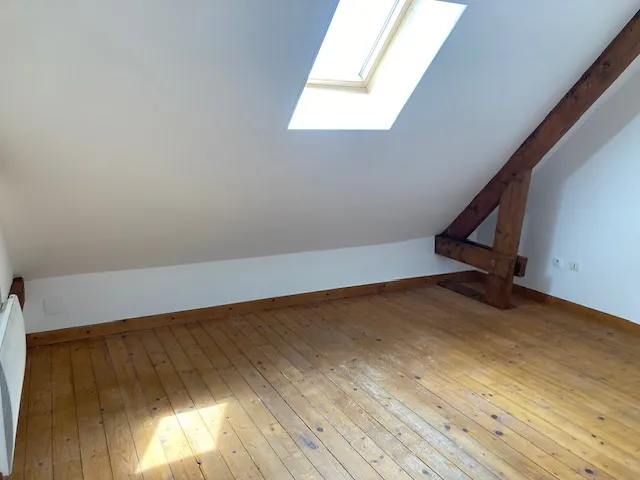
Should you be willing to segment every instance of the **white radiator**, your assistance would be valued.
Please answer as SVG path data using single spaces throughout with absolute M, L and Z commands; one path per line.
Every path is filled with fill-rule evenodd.
M 0 313 L 0 404 L 1 408 L 0 417 L 0 472 L 6 476 L 10 475 L 13 459 L 19 409 L 25 370 L 26 356 L 26 339 L 24 321 L 19 301 L 15 295 L 11 295 Z

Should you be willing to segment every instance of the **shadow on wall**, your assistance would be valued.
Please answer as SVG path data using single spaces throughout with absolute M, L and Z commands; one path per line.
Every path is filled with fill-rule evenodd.
M 534 259 L 523 282 L 537 290 L 549 292 L 551 287 L 551 279 L 548 274 L 548 269 L 552 256 L 553 241 L 558 228 L 558 213 L 562 206 L 566 181 L 573 173 L 579 170 L 640 114 L 640 73 L 637 73 L 611 98 L 595 112 L 553 156 L 534 175 L 528 204 L 529 206 L 523 235 L 521 251 L 529 255 Z

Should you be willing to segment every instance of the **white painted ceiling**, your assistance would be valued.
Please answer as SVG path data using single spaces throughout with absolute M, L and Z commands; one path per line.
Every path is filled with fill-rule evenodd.
M 288 122 L 336 4 L 336 0 L 93 0 L 4 0 L 0 2 L 0 218 L 11 258 L 17 272 L 29 278 L 86 272 L 187 263 L 389 242 L 436 234 L 445 227 L 489 179 L 639 8 L 640 0 L 470 0 L 468 8 L 390 132 L 287 131 Z

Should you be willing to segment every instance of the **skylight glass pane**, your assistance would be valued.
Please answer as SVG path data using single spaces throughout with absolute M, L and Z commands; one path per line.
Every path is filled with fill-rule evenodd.
M 391 8 L 392 15 L 380 20 L 382 36 L 371 41 L 376 45 L 371 51 L 361 50 L 362 57 L 354 59 L 352 69 L 344 69 L 351 77 L 345 80 L 334 79 L 324 82 L 315 82 L 311 75 L 299 99 L 289 125 L 289 130 L 386 130 L 390 129 L 466 8 L 459 0 L 398 0 L 394 7 L 390 1 L 385 4 Z M 331 32 L 338 32 L 340 23 L 335 31 L 332 24 L 320 52 L 325 61 L 329 50 L 324 50 L 325 45 L 335 41 Z M 345 43 L 336 49 L 338 58 L 354 38 L 345 35 Z M 341 0 L 347 4 L 367 3 L 370 7 L 377 0 Z M 360 32 L 360 15 L 351 19 L 356 23 L 351 30 Z M 374 73 L 364 73 L 367 68 Z M 326 75 L 335 77 L 335 72 Z M 342 16 L 335 21 L 343 21 Z M 321 69 L 314 68 L 314 73 Z M 363 82 L 359 76 L 365 77 Z
M 370 63 L 373 61 L 391 28 L 389 24 L 392 23 L 407 0 L 341 0 L 337 8 L 308 80 L 358 82 L 362 82 L 368 71 Z

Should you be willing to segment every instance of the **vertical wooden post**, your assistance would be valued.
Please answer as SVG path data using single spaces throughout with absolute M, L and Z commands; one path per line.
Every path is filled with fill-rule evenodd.
M 25 299 L 25 286 L 23 277 L 17 277 L 13 279 L 9 294 L 15 294 L 18 298 L 21 308 L 24 309 Z
M 495 253 L 516 257 L 518 252 L 532 170 L 528 169 L 518 173 L 505 188 L 501 196 L 498 212 L 498 217 L 493 245 L 493 249 Z M 485 303 L 501 309 L 509 309 L 513 282 L 513 271 L 505 277 L 494 274 L 487 275 Z

